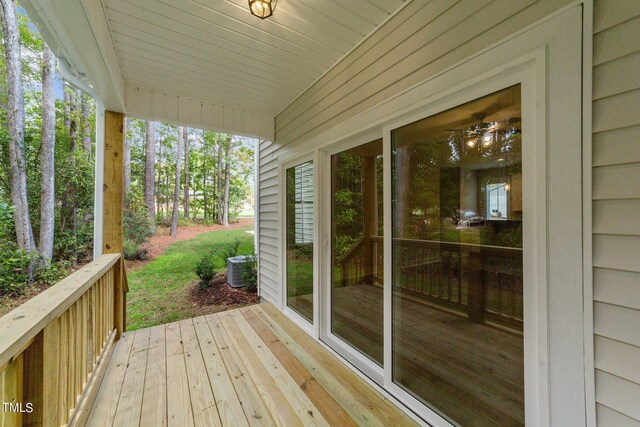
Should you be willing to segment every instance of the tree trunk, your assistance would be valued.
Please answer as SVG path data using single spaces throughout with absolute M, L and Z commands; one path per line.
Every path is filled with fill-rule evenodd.
M 145 159 L 145 177 L 144 198 L 151 224 L 155 227 L 155 147 L 155 141 L 156 137 L 155 126 L 155 122 L 147 121 L 146 126 Z
M 69 127 L 70 143 L 70 155 L 72 171 L 72 175 L 75 176 L 77 172 L 76 167 L 76 154 L 78 139 L 79 116 L 78 115 L 78 102 L 80 101 L 81 93 L 78 89 L 73 89 L 70 93 L 70 123 Z M 76 201 L 77 189 L 73 181 L 69 182 L 69 197 L 68 199 L 71 205 L 70 220 L 72 225 L 73 241 L 73 266 L 77 265 L 78 256 L 77 239 L 78 222 L 77 213 L 77 205 Z
M 131 152 L 130 141 L 128 132 L 130 127 L 130 121 L 129 117 L 125 117 L 125 126 L 124 157 L 124 171 L 123 186 L 124 190 L 125 200 L 128 200 L 127 194 L 128 194 L 130 188 L 131 178 Z
M 19 33 L 14 1 L 8 0 L 0 0 L 0 12 L 2 16 L 3 44 L 5 49 L 8 103 L 7 122 L 9 141 L 10 177 L 11 201 L 14 207 L 14 219 L 18 246 L 22 249 L 30 252 L 35 249 L 35 244 L 29 214 L 27 195 L 27 185 L 24 154 L 24 124 L 25 120 L 23 87 L 22 80 L 22 65 Z
M 203 178 L 202 186 L 203 192 L 203 209 L 204 211 L 203 216 L 205 223 L 207 220 L 207 211 L 208 207 L 207 202 L 208 201 L 207 194 L 207 190 L 206 186 L 207 182 L 206 156 L 206 150 L 203 150 L 203 164 L 202 162 Z
M 175 182 L 173 198 L 173 206 L 172 219 L 170 231 L 170 236 L 176 236 L 178 223 L 179 209 L 180 182 L 181 168 L 181 163 L 183 142 L 186 138 L 187 134 L 187 128 L 180 126 L 178 129 L 178 135 L 176 159 Z
M 63 85 L 63 97 L 64 119 L 64 126 L 67 131 L 69 130 L 70 124 L 70 98 L 69 91 L 71 90 L 66 83 L 64 84 Z
M 224 185 L 224 189 L 223 204 L 222 208 L 223 212 L 222 219 L 222 225 L 227 226 L 229 225 L 229 201 L 230 179 L 230 175 L 231 155 L 232 147 L 231 136 L 228 137 L 226 145 L 225 160 Z
M 40 215 L 41 221 L 39 242 L 38 249 L 45 263 L 49 264 L 53 255 L 54 225 L 55 214 L 54 207 L 54 157 L 56 120 L 55 95 L 55 56 L 45 43 L 43 51 L 42 82 L 42 96 L 43 100 L 42 111 L 41 154 L 41 210 Z
M 72 156 L 77 147 L 78 129 L 78 116 L 77 111 L 78 91 L 74 88 L 70 93 L 69 97 L 70 109 L 70 121 L 69 125 L 70 145 L 70 149 Z M 75 165 L 75 160 L 73 162 Z
M 185 149 L 184 158 L 185 179 L 184 184 L 184 198 L 183 202 L 184 206 L 184 218 L 187 219 L 189 218 L 189 202 L 190 204 L 189 195 L 189 183 L 190 179 L 189 172 L 189 152 L 188 131 L 188 127 L 184 133 L 184 151 Z
M 222 212 L 223 198 L 222 194 L 223 178 L 223 147 L 222 142 L 219 137 L 221 136 L 218 134 L 217 160 L 216 183 L 216 206 L 217 222 L 221 224 L 223 223 L 223 216 Z
M 82 135 L 83 149 L 89 158 L 92 153 L 91 127 L 90 118 L 90 107 L 87 99 L 87 95 L 81 94 L 80 93 L 81 101 L 82 127 Z

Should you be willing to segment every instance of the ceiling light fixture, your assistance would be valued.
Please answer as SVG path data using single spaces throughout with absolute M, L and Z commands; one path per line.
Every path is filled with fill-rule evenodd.
M 487 148 L 492 145 L 493 141 L 493 135 L 490 133 L 485 133 L 485 134 L 482 139 L 482 144 L 483 148 Z
M 261 19 L 265 19 L 271 16 L 275 10 L 277 4 L 277 0 L 248 0 L 249 6 L 250 11 L 252 15 L 256 16 Z

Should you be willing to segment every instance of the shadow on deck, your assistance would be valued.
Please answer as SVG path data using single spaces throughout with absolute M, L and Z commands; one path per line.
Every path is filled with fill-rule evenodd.
M 366 426 L 417 425 L 410 418 L 290 321 L 268 302 L 254 306 L 125 333 L 117 344 L 88 420 L 90 426 L 154 426 L 169 425 L 186 426 L 299 425 Z

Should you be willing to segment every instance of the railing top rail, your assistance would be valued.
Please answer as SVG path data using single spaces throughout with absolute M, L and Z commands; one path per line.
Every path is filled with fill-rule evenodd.
M 427 240 L 403 238 L 394 238 L 393 241 L 417 246 L 422 245 L 432 245 L 447 246 L 465 248 L 476 248 L 486 250 L 512 251 L 517 252 L 522 252 L 522 248 L 514 247 L 499 246 L 479 244 L 458 242 L 452 242 L 432 240 Z M 373 236 L 369 238 L 373 241 L 381 242 L 384 238 L 381 236 Z
M 46 325 L 58 316 L 63 313 L 120 259 L 120 254 L 106 254 L 73 273 L 40 294 L 0 318 L 0 370 L 25 350 L 36 335 L 44 329 Z

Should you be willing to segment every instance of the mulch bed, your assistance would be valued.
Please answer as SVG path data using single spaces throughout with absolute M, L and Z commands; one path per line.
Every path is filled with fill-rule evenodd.
M 227 282 L 227 274 L 224 272 L 219 274 L 213 279 L 208 287 L 202 288 L 197 282 L 193 284 L 189 292 L 189 298 L 194 306 L 195 315 L 200 315 L 217 312 L 249 305 L 256 304 L 260 301 L 260 297 L 254 292 L 250 292 L 243 288 L 232 288 Z

